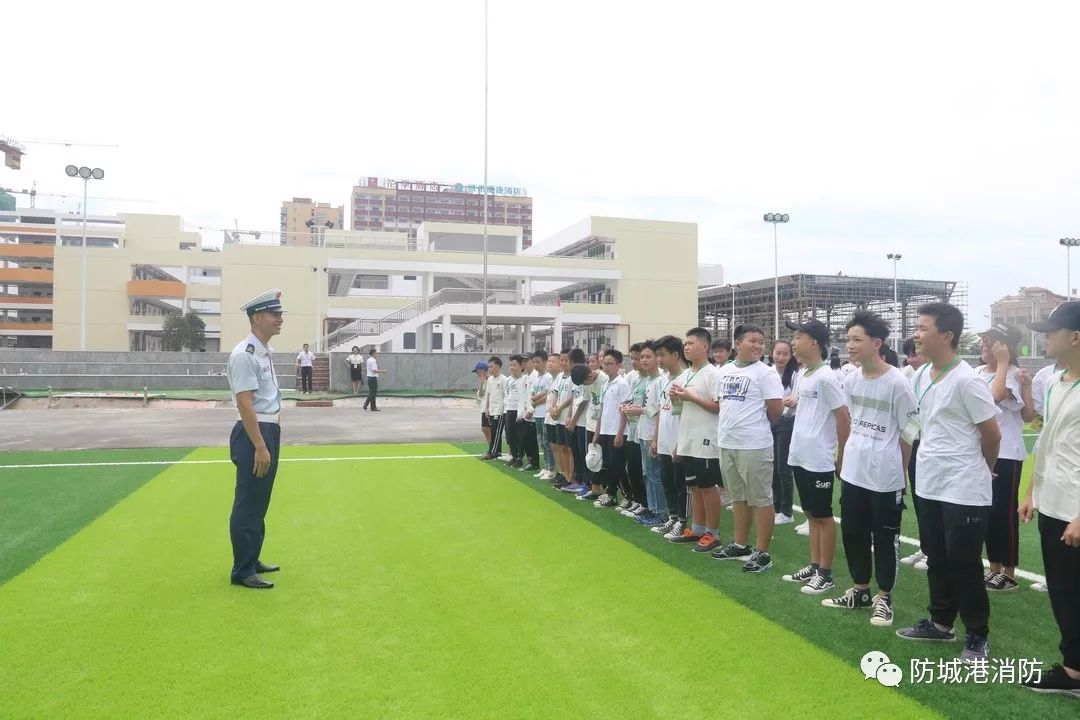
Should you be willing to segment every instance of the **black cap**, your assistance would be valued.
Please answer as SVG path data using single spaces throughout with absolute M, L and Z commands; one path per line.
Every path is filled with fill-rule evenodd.
M 785 324 L 788 329 L 805 333 L 817 341 L 820 347 L 824 349 L 829 347 L 830 341 L 830 333 L 827 326 L 819 320 L 812 319 L 802 323 L 794 323 L 785 319 Z
M 1046 333 L 1062 330 L 1080 331 L 1080 301 L 1068 301 L 1058 306 L 1045 321 L 1030 323 L 1029 327 L 1037 332 Z
M 574 385 L 584 385 L 588 378 L 590 371 L 587 365 L 583 364 L 575 364 L 571 370 L 571 379 Z
M 1021 332 L 1016 328 L 1003 323 L 996 323 L 987 330 L 978 334 L 979 336 L 987 339 L 1000 341 L 1011 347 L 1016 346 L 1023 340 Z

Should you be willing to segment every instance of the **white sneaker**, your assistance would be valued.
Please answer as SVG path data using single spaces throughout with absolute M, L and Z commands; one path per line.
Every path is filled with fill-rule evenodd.
M 921 560 L 925 560 L 925 555 L 920 551 L 907 556 L 901 558 L 899 562 L 904 564 L 913 565 Z
M 809 536 L 809 522 L 808 520 L 795 527 L 795 532 L 800 535 L 805 536 Z
M 681 536 L 685 527 L 685 523 L 677 521 L 670 530 L 664 534 L 664 538 L 670 540 Z
M 498 459 L 504 462 L 509 462 L 513 459 L 511 455 L 507 454 L 502 454 Z
M 928 563 L 925 556 L 921 559 L 914 563 L 913 568 L 920 571 L 928 571 Z
M 782 513 L 775 513 L 774 524 L 779 525 L 789 524 L 793 522 L 793 518 L 789 516 Z
M 533 473 L 533 478 L 544 479 L 547 471 L 545 470 L 540 470 L 540 471 L 534 474 Z
M 1045 583 L 1041 582 L 1035 582 L 1029 587 L 1033 590 L 1044 593 L 1048 592 L 1047 588 Z

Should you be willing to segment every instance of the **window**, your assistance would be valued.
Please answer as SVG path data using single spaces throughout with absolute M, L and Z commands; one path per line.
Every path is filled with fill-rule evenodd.
M 416 332 L 407 332 L 403 334 L 403 349 L 408 350 L 416 350 Z
M 432 340 L 432 350 L 442 350 L 442 336 L 441 332 L 433 333 Z
M 407 281 L 411 280 L 413 281 L 417 280 L 417 276 L 415 275 L 407 275 L 402 278 Z
M 357 275 L 354 285 L 355 288 L 384 290 L 389 289 L 389 276 L 385 275 Z

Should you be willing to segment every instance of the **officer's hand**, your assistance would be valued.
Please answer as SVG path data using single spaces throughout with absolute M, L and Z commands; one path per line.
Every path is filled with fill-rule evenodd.
M 266 475 L 270 467 L 272 461 L 268 448 L 264 446 L 256 449 L 253 470 L 256 477 L 261 478 Z

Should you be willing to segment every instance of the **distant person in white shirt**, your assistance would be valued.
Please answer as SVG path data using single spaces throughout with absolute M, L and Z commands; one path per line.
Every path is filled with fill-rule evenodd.
M 986 548 L 990 568 L 984 575 L 988 590 L 997 592 L 1017 589 L 1019 585 L 1013 576 L 1019 563 L 1019 520 L 1018 513 L 1020 481 L 1027 450 L 1023 436 L 1024 424 L 1035 419 L 1030 376 L 1017 366 L 1018 348 L 1022 335 L 1018 329 L 1002 324 L 996 324 L 981 335 L 981 358 L 984 364 L 976 369 L 977 375 L 987 383 L 1000 413 L 997 418 L 1002 438 L 997 462 L 994 466 L 992 507 L 988 525 Z
M 987 661 L 990 607 L 981 558 L 992 502 L 992 470 L 997 460 L 1001 437 L 996 418 L 999 413 L 987 384 L 956 354 L 964 322 L 961 310 L 947 303 L 932 303 L 919 307 L 915 340 L 918 351 L 928 361 L 913 377 L 917 413 L 905 427 L 905 439 L 909 441 L 917 431 L 921 438 L 918 454 L 919 535 L 927 559 L 930 602 L 929 617 L 896 632 L 899 637 L 910 640 L 953 641 L 956 637 L 953 626 L 959 614 L 967 631 L 961 661 L 968 662 Z
M 906 378 L 910 379 L 919 368 L 924 364 L 925 360 L 922 356 L 917 353 L 914 338 L 906 338 L 902 344 L 902 350 L 904 357 L 902 372 Z
M 359 388 L 363 384 L 364 376 L 364 359 L 359 347 L 353 345 L 350 355 L 346 357 L 346 363 L 349 367 L 352 390 L 354 396 L 359 394 Z
M 315 356 L 309 349 L 309 345 L 305 343 L 297 357 L 296 365 L 300 369 L 301 383 L 302 385 L 301 392 L 310 394 L 312 391 L 312 381 L 313 367 Z
M 1041 673 L 1041 679 L 1024 685 L 1038 692 L 1065 694 L 1080 698 L 1080 476 L 1075 469 L 1080 466 L 1080 332 L 1080 300 L 1062 303 L 1045 321 L 1031 324 L 1032 329 L 1046 334 L 1047 351 L 1055 356 L 1063 369 L 1053 375 L 1047 384 L 1044 411 L 1044 425 L 1031 483 L 1025 500 L 1019 510 L 1022 519 L 1029 523 L 1037 509 L 1042 552 L 1051 607 L 1061 635 L 1060 647 L 1064 662 Z
M 373 347 L 369 352 L 369 356 L 366 362 L 366 376 L 369 390 L 369 394 L 363 406 L 366 411 L 370 407 L 371 411 L 378 411 L 377 404 L 378 378 L 384 371 L 379 369 L 377 361 L 378 350 Z

